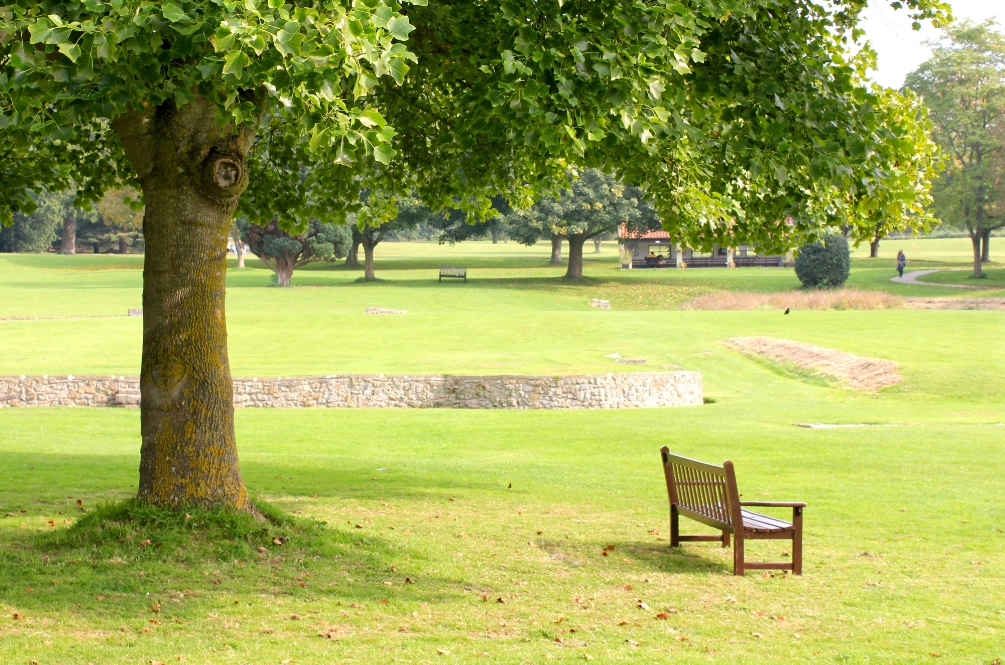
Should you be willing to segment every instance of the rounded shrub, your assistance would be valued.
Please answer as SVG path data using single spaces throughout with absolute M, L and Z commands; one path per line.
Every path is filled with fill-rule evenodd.
M 838 287 L 845 283 L 850 273 L 850 253 L 847 239 L 841 235 L 836 234 L 826 236 L 821 241 L 801 247 L 795 263 L 795 272 L 804 287 L 813 288 Z

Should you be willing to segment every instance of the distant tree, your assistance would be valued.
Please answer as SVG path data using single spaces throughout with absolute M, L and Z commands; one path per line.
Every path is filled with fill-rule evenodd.
M 554 238 L 566 239 L 569 244 L 569 258 L 566 279 L 582 279 L 583 247 L 586 241 L 617 230 L 622 224 L 632 228 L 660 228 L 660 221 L 653 208 L 639 188 L 622 183 L 613 175 L 594 168 L 589 168 L 579 172 L 571 171 L 569 188 L 562 190 L 557 197 L 545 197 L 526 210 L 517 210 L 506 217 L 512 236 L 524 244 L 533 244 L 538 238 L 547 237 L 553 241 L 552 263 L 556 262 Z
M 101 217 L 96 211 L 83 209 L 75 206 L 76 190 L 72 188 L 64 190 L 31 195 L 33 212 L 27 213 L 14 213 L 14 225 L 8 229 L 0 229 L 0 251 L 17 252 L 46 252 L 62 234 L 59 252 L 66 254 L 73 254 L 75 249 L 75 234 L 78 223 L 85 228 L 103 228 Z
M 9 227 L 0 227 L 0 252 L 23 253 L 33 253 L 44 252 L 50 248 L 62 223 L 67 202 L 72 201 L 73 193 L 57 192 L 33 196 L 31 207 L 35 209 L 27 214 L 18 212 L 13 214 L 13 225 Z
M 927 106 L 934 125 L 932 136 L 949 158 L 946 167 L 933 188 L 936 216 L 944 222 L 962 226 L 968 230 L 973 245 L 973 276 L 983 277 L 981 262 L 989 257 L 988 245 L 991 231 L 1005 225 L 1005 124 L 1005 38 L 990 20 L 980 24 L 965 22 L 950 25 L 945 30 L 948 41 L 934 49 L 932 57 L 907 76 L 906 87 L 921 96 Z
M 347 226 L 310 221 L 307 230 L 298 234 L 293 234 L 280 228 L 277 220 L 274 219 L 263 227 L 243 220 L 239 223 L 243 229 L 242 240 L 246 242 L 253 253 L 275 273 L 277 286 L 290 286 L 292 274 L 298 268 L 312 262 L 321 261 L 331 262 L 345 257 L 351 241 L 351 234 Z
M 361 205 L 357 213 L 348 214 L 348 223 L 352 233 L 352 242 L 354 250 L 360 246 L 364 248 L 364 281 L 375 281 L 374 252 L 377 245 L 384 240 L 389 232 L 413 229 L 426 219 L 428 211 L 418 200 L 406 196 L 398 197 L 385 191 L 364 189 L 360 194 Z M 347 259 L 347 266 L 351 266 Z

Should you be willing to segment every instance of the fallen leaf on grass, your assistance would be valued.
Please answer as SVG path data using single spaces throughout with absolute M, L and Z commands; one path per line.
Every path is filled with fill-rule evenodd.
M 629 644 L 630 647 L 635 648 L 639 647 L 640 643 L 631 639 L 626 639 L 626 643 Z
M 278 538 L 274 538 L 273 540 L 273 544 L 277 545 L 281 545 L 284 543 Z
M 299 620 L 301 619 L 300 615 L 296 614 L 289 615 L 291 620 Z
M 756 638 L 762 638 L 763 636 L 761 633 L 757 632 L 751 632 L 751 635 Z
M 404 581 L 405 584 L 415 584 L 415 583 L 411 578 L 407 577 L 406 577 Z
M 161 604 L 156 602 L 149 607 L 149 611 L 153 613 L 160 613 L 161 611 Z
M 644 602 L 640 599 L 637 599 L 636 602 L 638 608 L 645 610 L 650 610 L 650 607 Z
M 146 539 L 139 544 L 143 547 L 149 546 L 151 544 L 151 540 L 150 539 Z
M 163 665 L 165 664 L 161 661 L 152 660 L 148 660 L 148 664 L 151 665 Z
M 496 598 L 496 602 L 501 604 L 505 604 L 506 601 L 501 597 Z
M 23 614 L 19 613 L 13 613 L 12 618 L 15 620 L 23 620 L 24 618 Z
M 689 638 L 688 638 L 684 636 L 679 636 L 679 635 L 675 637 L 676 641 L 681 642 L 689 641 Z
M 670 614 L 666 612 L 661 612 L 656 615 L 655 616 L 656 619 L 661 620 L 669 620 L 670 618 Z
M 930 652 L 929 655 L 936 658 L 941 657 L 942 657 L 942 654 L 934 652 Z
M 336 636 L 338 629 L 337 627 L 330 627 L 323 631 L 318 633 L 319 637 L 326 639 L 332 639 Z
M 450 655 L 451 652 L 448 649 L 438 648 L 437 647 L 436 652 L 441 655 Z
M 267 553 L 268 551 L 265 547 L 261 546 L 258 547 L 258 552 L 261 553 Z
M 160 621 L 155 619 L 148 619 L 148 622 L 151 624 L 156 625 L 160 625 Z
M 56 524 L 55 520 L 50 519 L 50 520 L 47 521 L 47 524 L 52 527 L 54 527 Z
M 553 623 L 559 624 L 566 620 L 564 616 L 559 616 L 555 622 Z
M 607 544 L 604 548 L 605 551 L 613 551 L 616 549 L 615 545 L 611 544 Z

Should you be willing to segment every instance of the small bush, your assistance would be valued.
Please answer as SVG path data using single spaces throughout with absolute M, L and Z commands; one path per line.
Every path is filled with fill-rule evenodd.
M 811 288 L 838 287 L 844 284 L 850 274 L 850 255 L 849 246 L 846 238 L 840 235 L 829 235 L 824 238 L 822 243 L 818 242 L 801 247 L 795 265 L 795 272 L 804 287 Z

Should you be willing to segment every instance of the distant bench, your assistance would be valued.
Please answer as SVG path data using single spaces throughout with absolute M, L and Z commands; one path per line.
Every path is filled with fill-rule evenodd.
M 464 279 L 466 284 L 466 277 L 467 269 L 462 267 L 441 267 L 439 270 L 439 280 L 441 283 L 443 278 L 455 278 Z

